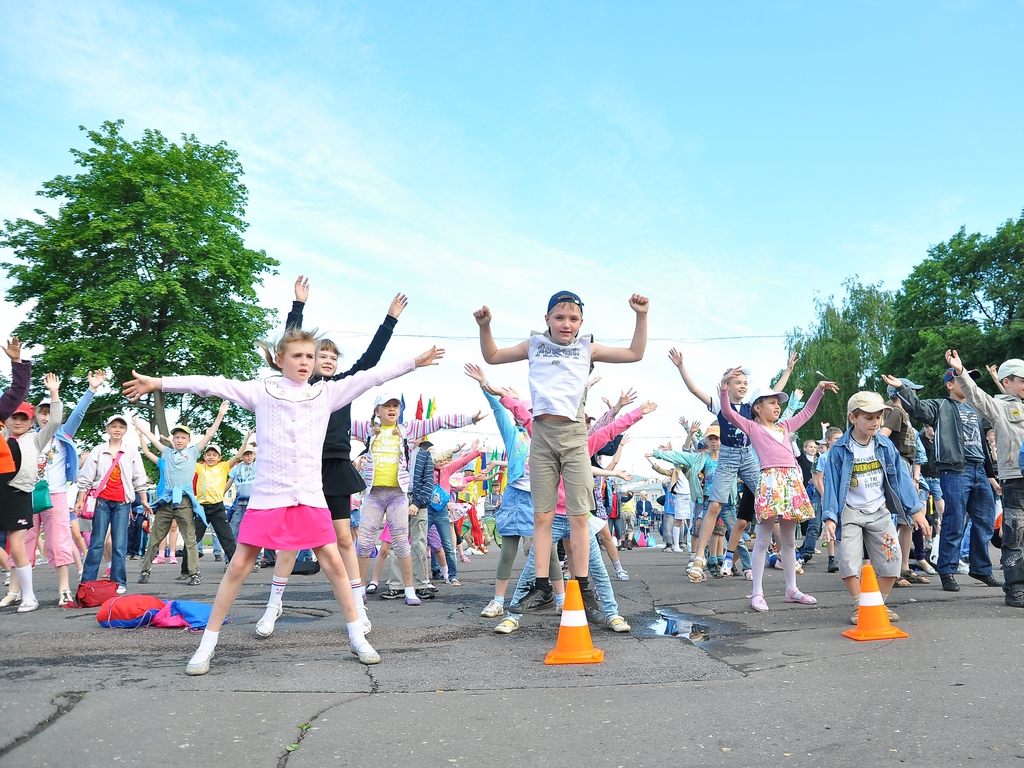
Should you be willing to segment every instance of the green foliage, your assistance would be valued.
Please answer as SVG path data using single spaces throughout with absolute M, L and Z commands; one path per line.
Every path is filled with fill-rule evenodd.
M 13 251 L 17 259 L 3 264 L 13 282 L 6 297 L 18 305 L 29 305 L 27 318 L 14 330 L 26 344 L 42 347 L 34 371 L 55 371 L 65 379 L 61 390 L 71 402 L 85 390 L 87 369 L 105 369 L 113 375 L 111 383 L 116 392 L 134 368 L 149 375 L 220 374 L 230 377 L 251 377 L 260 368 L 252 343 L 269 331 L 274 312 L 258 305 L 255 289 L 278 263 L 264 252 L 246 248 L 242 236 L 247 226 L 243 218 L 247 195 L 237 154 L 223 143 L 205 145 L 191 135 L 182 135 L 180 145 L 169 142 L 159 131 L 147 130 L 138 141 L 130 142 L 120 135 L 123 121 L 105 122 L 99 131 L 86 131 L 92 147 L 71 152 L 83 173 L 58 176 L 42 185 L 38 195 L 60 203 L 56 216 L 37 209 L 38 221 L 21 218 L 4 222 L 0 245 Z M 211 423 L 218 404 L 167 395 L 167 406 L 182 408 L 182 420 L 201 430 Z M 105 416 L 125 404 L 119 393 L 98 397 L 80 434 L 87 440 L 97 433 Z M 237 445 L 252 417 L 234 406 L 221 442 Z M 167 434 L 163 394 L 141 405 L 151 408 L 151 423 Z M 33 395 L 41 394 L 41 376 L 36 378 Z
M 821 437 L 820 422 L 846 428 L 846 401 L 854 392 L 866 389 L 885 393 L 880 378 L 879 362 L 885 357 L 891 334 L 892 318 L 892 292 L 883 290 L 880 284 L 862 285 L 854 275 L 843 282 L 847 294 L 838 304 L 833 296 L 815 301 L 816 319 L 807 330 L 796 328 L 787 335 L 787 351 L 798 353 L 799 361 L 787 387 L 790 392 L 795 388 L 803 389 L 805 401 L 822 378 L 816 371 L 823 373 L 827 380 L 835 381 L 840 386 L 840 395 L 826 393 L 814 417 L 801 431 L 801 438 Z
M 888 373 L 913 379 L 926 387 L 921 394 L 932 397 L 943 395 L 942 375 L 947 367 L 944 357 L 945 349 L 956 348 L 967 366 L 981 369 L 988 364 L 999 364 L 1010 357 L 1020 357 L 1024 348 L 1024 297 L 1021 290 L 1024 279 L 1024 219 L 1006 221 L 993 236 L 967 235 L 964 227 L 947 241 L 931 247 L 924 261 L 916 267 L 905 281 L 894 302 L 894 330 L 890 350 L 884 361 Z M 991 393 L 996 393 L 990 378 L 985 374 L 981 384 Z

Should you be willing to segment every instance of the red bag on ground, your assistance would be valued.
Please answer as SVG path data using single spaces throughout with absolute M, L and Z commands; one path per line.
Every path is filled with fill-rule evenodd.
M 108 599 L 117 596 L 118 583 L 110 580 L 94 580 L 80 583 L 76 595 L 76 606 L 81 607 L 95 607 L 100 606 Z

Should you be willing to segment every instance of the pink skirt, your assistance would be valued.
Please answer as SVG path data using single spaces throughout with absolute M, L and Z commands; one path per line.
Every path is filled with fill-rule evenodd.
M 238 543 L 286 551 L 320 547 L 336 543 L 337 538 L 329 509 L 310 507 L 303 504 L 289 507 L 265 509 L 247 509 L 239 527 Z

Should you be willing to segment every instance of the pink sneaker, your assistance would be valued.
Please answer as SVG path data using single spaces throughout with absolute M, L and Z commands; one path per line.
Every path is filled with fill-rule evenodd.
M 110 577 L 111 569 L 108 567 L 104 572 L 102 579 L 109 579 Z
M 460 557 L 461 561 L 465 563 L 470 563 L 471 561 L 469 557 L 464 554 L 463 553 Z
M 161 564 L 165 562 L 165 559 L 163 554 L 161 553 L 152 560 L 152 564 Z
M 176 564 L 179 562 L 178 561 L 175 555 L 171 555 L 168 561 L 171 564 Z

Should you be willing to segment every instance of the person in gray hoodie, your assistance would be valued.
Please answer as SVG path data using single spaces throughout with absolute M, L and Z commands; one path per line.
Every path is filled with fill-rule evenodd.
M 953 372 L 966 400 L 985 418 L 992 423 L 996 438 L 998 478 L 1002 489 L 1003 511 L 1001 564 L 1003 569 L 1005 602 L 1009 607 L 1024 608 L 1024 481 L 1017 458 L 1024 443 L 1024 359 L 1010 359 L 1000 365 L 996 375 L 1003 393 L 994 397 L 980 389 L 966 371 L 956 350 L 947 350 L 946 359 Z

